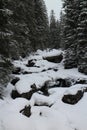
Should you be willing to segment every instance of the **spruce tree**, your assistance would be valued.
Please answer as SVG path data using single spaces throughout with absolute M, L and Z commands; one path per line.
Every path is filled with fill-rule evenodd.
M 12 12 L 13 13 L 10 18 L 10 26 L 9 24 L 12 34 L 13 32 L 12 39 L 10 41 L 11 45 L 10 43 L 10 48 L 11 56 L 14 58 L 21 56 L 23 56 L 27 55 L 27 54 L 29 50 L 29 46 L 30 42 L 29 37 L 29 29 L 26 22 L 26 11 L 27 13 L 26 8 L 26 4 L 27 4 L 26 2 L 28 1 L 15 0 L 11 0 L 13 1 L 9 1 L 9 5 L 8 6 L 9 8 Z M 15 54 L 16 51 L 16 56 Z
M 56 21 L 54 10 L 51 10 L 50 19 L 50 48 L 60 48 L 60 23 L 57 19 Z
M 0 0 L 0 54 L 4 55 L 6 57 L 10 56 L 9 55 L 9 38 L 10 34 L 8 28 L 8 16 L 9 18 L 8 13 L 8 9 L 6 8 L 7 0 L 6 1 L 4 0 Z
M 65 39 L 64 37 L 65 43 L 65 63 L 64 61 L 65 68 L 68 68 L 66 69 L 70 68 L 77 67 L 77 26 L 78 22 L 77 13 L 77 9 L 75 0 L 64 0 L 65 16 L 65 20 L 64 33 Z
M 65 16 L 63 12 L 61 12 L 60 15 L 60 48 L 64 50 L 65 48 L 65 43 L 64 36 L 65 38 L 64 34 L 65 36 L 64 32 L 65 20 Z
M 80 12 L 79 18 L 78 21 L 79 21 L 78 24 L 78 29 L 77 27 L 78 33 L 78 50 L 77 48 L 78 56 L 78 69 L 79 71 L 84 73 L 87 74 L 87 0 L 79 0 L 80 6 L 79 4 Z
M 36 37 L 34 45 L 35 49 L 45 49 L 47 47 L 48 41 L 48 31 L 49 33 L 48 19 L 47 12 L 45 4 L 43 0 L 34 0 L 34 7 L 35 11 L 34 9 L 35 13 L 36 25 L 35 31 L 36 29 L 36 33 L 35 37 Z

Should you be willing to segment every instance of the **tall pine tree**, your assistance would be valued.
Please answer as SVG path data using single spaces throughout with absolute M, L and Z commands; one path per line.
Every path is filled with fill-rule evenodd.
M 78 33 L 78 50 L 77 48 L 78 56 L 78 67 L 79 71 L 84 73 L 87 74 L 87 0 L 79 0 L 79 5 L 80 13 L 78 21 L 79 21 L 78 24 L 78 29 L 77 27 Z
M 65 38 L 64 34 L 65 36 L 64 32 L 65 22 L 65 16 L 63 12 L 61 10 L 60 17 L 60 48 L 64 50 L 65 48 L 65 43 L 64 36 Z
M 35 44 L 34 48 L 35 46 L 35 49 L 45 49 L 47 47 L 48 41 L 48 36 L 49 28 L 48 19 L 47 12 L 45 4 L 43 0 L 34 0 L 34 7 L 35 11 L 34 9 L 35 13 L 36 26 L 35 31 L 36 29 L 36 36 L 35 34 L 36 37 L 34 45 Z
M 65 42 L 65 51 L 66 49 L 65 54 L 65 63 L 64 61 L 65 68 L 70 68 L 77 67 L 77 26 L 78 22 L 77 13 L 77 9 L 76 5 L 75 0 L 64 0 L 65 16 L 65 21 L 64 32 L 65 40 L 64 38 Z
M 51 10 L 50 19 L 50 48 L 60 48 L 60 23 L 57 19 L 56 21 L 54 10 Z
M 1 54 L 6 57 L 10 56 L 9 55 L 9 45 L 10 33 L 8 29 L 8 23 L 9 11 L 6 7 L 8 1 L 6 0 L 0 0 L 0 54 Z
M 13 33 L 12 38 L 10 41 L 10 52 L 12 57 L 15 58 L 20 56 L 24 56 L 28 54 L 27 53 L 29 50 L 29 46 L 30 42 L 29 37 L 29 29 L 26 22 L 26 18 L 27 18 L 26 16 L 27 12 L 26 10 L 27 0 L 26 1 L 16 0 L 11 0 L 13 1 L 9 1 L 8 7 L 12 12 L 13 13 L 10 18 L 10 23 L 9 27 L 12 33 Z M 16 51 L 16 55 L 15 53 Z

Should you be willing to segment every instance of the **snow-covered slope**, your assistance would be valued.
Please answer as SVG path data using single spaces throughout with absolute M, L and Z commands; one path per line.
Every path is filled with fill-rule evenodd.
M 33 54 L 25 59 L 22 59 L 18 61 L 14 61 L 14 66 L 16 67 L 20 67 L 21 69 L 20 73 L 13 76 L 18 77 L 21 79 L 14 85 L 13 86 L 10 82 L 4 92 L 4 100 L 0 100 L 0 130 L 87 130 L 87 95 L 86 91 L 87 85 L 87 76 L 82 74 L 78 72 L 77 68 L 66 70 L 64 69 L 62 60 L 60 63 L 47 62 L 49 61 L 43 59 L 43 57 L 50 56 L 56 56 L 64 53 L 60 50 L 54 50 L 56 49 L 52 50 L 42 51 L 38 50 L 35 54 Z M 63 102 L 62 99 L 65 95 L 76 95 L 76 94 L 80 90 L 83 94 L 82 98 L 75 104 L 74 105 L 68 104 Z M 30 100 L 27 99 L 22 97 L 21 96 L 14 99 L 12 99 L 11 94 L 12 90 L 16 90 L 20 95 L 24 93 L 26 94 L 28 92 L 32 90 L 31 85 L 35 84 L 37 88 L 38 91 L 34 92 L 32 95 Z M 31 107 L 31 116 L 27 117 L 21 113 L 20 112 L 26 105 L 30 105 Z M 55 86 L 58 81 L 59 83 L 58 79 L 62 79 L 67 80 L 71 83 L 69 87 L 63 85 L 59 87 Z M 44 95 L 40 90 L 39 92 L 40 88 L 47 82 L 49 87 L 50 86 L 52 87 L 48 88 L 49 96 Z M 35 65 L 31 67 L 27 67 L 28 60 L 31 60 L 32 58 Z M 24 75 L 24 72 L 28 72 L 26 73 Z

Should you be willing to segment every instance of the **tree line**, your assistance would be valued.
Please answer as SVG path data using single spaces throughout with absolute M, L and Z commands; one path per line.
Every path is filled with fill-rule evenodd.
M 0 86 L 1 86 L 9 81 L 9 75 L 12 69 L 12 66 L 10 61 L 13 60 L 19 59 L 20 57 L 24 57 L 28 55 L 33 51 L 35 51 L 38 49 L 54 48 L 55 47 L 59 48 L 59 38 L 56 36 L 59 36 L 58 29 L 59 31 L 59 22 L 55 19 L 54 12 L 54 11 L 51 12 L 50 21 L 50 23 L 48 18 L 46 6 L 44 0 L 0 0 Z
M 24 57 L 25 56 L 32 51 L 36 51 L 38 49 L 44 49 L 48 47 L 50 47 L 49 44 L 49 40 L 51 41 L 53 40 L 50 40 L 52 34 L 51 33 L 55 31 L 56 31 L 57 34 L 57 30 L 56 27 L 59 27 L 58 26 L 58 22 L 57 25 L 55 22 L 55 18 L 52 17 L 54 17 L 52 13 L 51 15 L 51 24 L 49 27 L 49 22 L 46 8 L 45 4 L 43 0 L 24 0 L 26 1 L 20 0 L 0 0 L 0 54 L 1 54 L 6 57 L 10 57 L 11 58 L 16 59 L 20 56 Z M 57 36 L 56 39 L 55 41 L 57 41 Z

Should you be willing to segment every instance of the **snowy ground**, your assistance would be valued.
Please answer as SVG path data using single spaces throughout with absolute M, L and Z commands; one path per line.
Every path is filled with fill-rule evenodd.
M 35 83 L 38 89 L 42 87 L 47 80 L 51 84 L 53 84 L 56 80 L 60 78 L 65 79 L 69 79 L 74 80 L 73 82 L 76 80 L 85 79 L 86 81 L 87 77 L 83 74 L 79 73 L 77 69 L 76 68 L 72 69 L 65 70 L 63 66 L 63 62 L 59 63 L 54 63 L 43 60 L 43 57 L 48 56 L 54 56 L 63 53 L 61 50 L 54 50 L 56 49 L 49 51 L 42 51 L 38 50 L 36 53 L 25 59 L 22 59 L 18 61 L 15 61 L 14 64 L 17 67 L 21 67 L 22 72 L 26 71 L 31 73 L 29 74 L 25 74 L 21 73 L 20 75 L 14 75 L 15 77 L 19 77 L 20 79 L 16 84 L 14 87 L 10 82 L 4 92 L 4 100 L 0 100 L 0 130 L 87 130 L 87 93 L 85 92 L 82 99 L 76 104 L 74 105 L 67 104 L 62 101 L 63 96 L 66 94 L 76 94 L 77 90 L 82 90 L 87 87 L 87 84 L 81 84 L 71 85 L 71 87 L 65 87 L 67 86 L 62 87 L 58 87 L 52 88 L 49 89 L 49 96 L 42 95 L 41 93 L 37 92 L 33 94 L 30 100 L 28 100 L 24 98 L 20 98 L 12 99 L 11 96 L 11 92 L 13 89 L 17 90 L 20 94 L 28 92 L 31 90 L 31 85 Z M 20 112 L 25 106 L 30 104 L 31 106 L 31 115 L 29 118 L 25 116 L 21 113 Z M 35 60 L 35 67 L 29 67 L 26 66 L 27 62 L 31 59 Z M 55 68 L 59 70 L 55 71 L 54 70 Z M 35 104 L 39 104 L 36 107 Z M 42 104 L 46 104 L 42 106 L 41 107 Z M 36 66 L 40 66 L 38 67 L 36 67 Z

